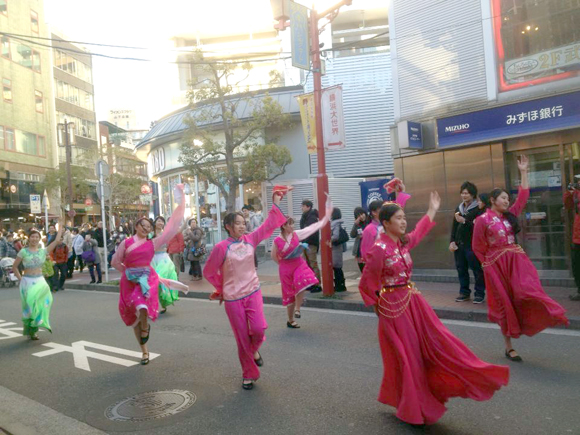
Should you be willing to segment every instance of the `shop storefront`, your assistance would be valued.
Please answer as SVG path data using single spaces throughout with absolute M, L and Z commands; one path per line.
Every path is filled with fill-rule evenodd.
M 562 196 L 573 176 L 580 173 L 580 92 L 573 92 L 454 116 L 437 120 L 436 150 L 399 158 L 395 160 L 396 175 L 404 177 L 407 188 L 415 197 L 408 210 L 411 220 L 419 218 L 427 204 L 429 191 L 434 188 L 445 194 L 442 210 L 433 238 L 437 250 L 447 249 L 454 209 L 460 201 L 459 190 L 462 182 L 466 180 L 474 182 L 481 192 L 488 192 L 496 187 L 505 187 L 514 197 L 517 193 L 519 181 L 517 155 L 526 154 L 530 160 L 530 181 L 531 195 L 524 213 L 520 218 L 522 229 L 518 239 L 538 269 L 556 276 L 565 276 L 569 267 L 572 215 L 563 208 Z M 415 257 L 417 267 L 428 269 L 454 269 L 452 256 L 433 256 L 433 245 L 420 247 Z

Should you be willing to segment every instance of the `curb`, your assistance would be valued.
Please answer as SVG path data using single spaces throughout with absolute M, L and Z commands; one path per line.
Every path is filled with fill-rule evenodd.
M 307 300 L 305 306 L 315 308 L 329 309 L 360 312 L 367 312 L 372 313 L 373 309 L 365 306 L 362 302 L 354 301 L 346 301 L 338 299 L 323 299 L 319 297 L 314 297 Z M 490 323 L 486 312 L 434 307 L 433 308 L 438 317 L 442 319 L 468 321 Z M 69 289 L 89 291 L 101 291 L 115 293 L 119 292 L 119 286 L 112 285 L 78 284 L 65 284 L 65 289 Z M 187 295 L 180 294 L 180 297 L 198 299 L 208 299 L 210 293 L 204 292 L 189 291 Z M 275 305 L 282 305 L 282 298 L 275 296 L 263 296 L 264 303 Z M 580 330 L 580 317 L 569 317 L 570 324 L 567 329 L 576 330 Z M 566 329 L 564 326 L 556 326 L 557 329 Z

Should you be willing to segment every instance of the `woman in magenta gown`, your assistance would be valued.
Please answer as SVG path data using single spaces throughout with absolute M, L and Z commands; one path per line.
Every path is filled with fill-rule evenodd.
M 154 322 L 158 318 L 159 308 L 159 289 L 160 281 L 169 288 L 186 292 L 188 287 L 176 281 L 165 279 L 160 279 L 151 264 L 156 249 L 166 244 L 179 231 L 185 208 L 185 199 L 183 193 L 183 185 L 177 185 L 175 189 L 175 200 L 180 204 L 174 211 L 163 233 L 154 239 L 149 239 L 149 233 L 153 231 L 153 226 L 150 220 L 146 218 L 139 219 L 135 226 L 136 230 L 135 235 L 122 241 L 117 250 L 112 260 L 112 266 L 121 272 L 119 310 L 123 322 L 128 326 L 133 327 L 136 338 L 141 348 L 143 355 L 141 362 L 144 365 L 149 363 L 149 353 L 146 344 L 149 339 L 150 329 L 149 319 Z
M 387 203 L 380 209 L 379 220 L 384 230 L 368 252 L 359 287 L 365 305 L 374 307 L 379 319 L 378 333 L 384 368 L 383 378 L 378 400 L 397 408 L 396 417 L 410 424 L 432 424 L 438 421 L 446 411 L 445 402 L 452 397 L 461 397 L 482 401 L 490 399 L 497 390 L 508 383 L 509 367 L 489 364 L 481 360 L 445 327 L 411 281 L 412 263 L 410 252 L 429 232 L 434 225 L 434 217 L 440 205 L 439 194 L 432 192 L 428 213 L 418 222 L 414 231 L 406 235 L 406 220 L 404 210 L 396 203 Z
M 521 178 L 517 199 L 513 206 L 509 207 L 509 193 L 502 189 L 494 189 L 490 194 L 491 208 L 476 219 L 472 243 L 473 250 L 483 267 L 488 299 L 488 320 L 499 324 L 505 341 L 505 356 L 512 361 L 523 361 L 512 346 L 511 338 L 518 338 L 522 334 L 532 336 L 547 328 L 561 324 L 568 324 L 564 308 L 547 296 L 542 288 L 537 271 L 521 247 L 516 242 L 516 235 L 520 228 L 517 218 L 524 209 L 529 197 L 528 174 L 528 158 L 523 154 L 518 162 Z

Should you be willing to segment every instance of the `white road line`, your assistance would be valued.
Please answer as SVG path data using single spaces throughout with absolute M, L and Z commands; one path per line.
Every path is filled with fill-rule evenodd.
M 349 316 L 376 317 L 375 313 L 353 311 L 319 308 L 303 306 L 300 311 L 307 311 L 349 315 Z M 498 330 L 500 329 L 498 325 L 491 323 L 468 321 L 445 319 L 441 319 L 442 323 L 450 325 L 455 325 Z M 572 330 L 550 328 L 541 332 L 541 334 L 545 334 L 565 336 L 580 337 L 580 331 Z M 217 304 L 217 302 L 203 299 L 191 298 L 184 298 L 179 301 L 197 302 Z M 272 308 L 286 310 L 286 307 L 280 305 L 268 304 L 263 305 Z M 100 291 L 92 291 L 93 293 L 118 295 L 115 293 Z M 70 290 L 74 292 L 87 292 L 84 290 Z

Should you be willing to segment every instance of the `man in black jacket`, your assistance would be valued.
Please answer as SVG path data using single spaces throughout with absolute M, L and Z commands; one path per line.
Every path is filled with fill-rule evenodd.
M 315 274 L 320 284 L 321 280 L 320 273 L 317 262 L 317 255 L 319 247 L 319 231 L 315 233 L 302 241 L 308 244 L 308 250 L 305 251 L 306 260 L 309 266 Z M 312 224 L 315 223 L 319 220 L 317 209 L 313 209 L 313 203 L 309 200 L 303 200 L 302 207 L 303 214 L 300 220 L 300 230 Z M 312 286 L 310 291 L 313 293 L 323 291 L 319 284 L 316 286 Z
M 103 222 L 99 221 L 96 228 L 93 233 L 93 238 L 97 241 L 98 247 L 98 252 L 100 256 L 101 259 L 106 262 L 106 259 L 104 253 L 104 247 L 106 242 L 108 246 L 109 241 L 108 238 L 105 242 L 103 239 Z M 105 267 L 107 267 L 106 264 L 105 262 Z
M 478 213 L 480 209 L 477 199 L 477 187 L 472 183 L 467 181 L 462 184 L 460 191 L 462 201 L 456 209 L 453 222 L 449 250 L 454 252 L 456 268 L 457 268 L 460 285 L 460 295 L 454 300 L 457 302 L 462 302 L 470 300 L 470 284 L 469 269 L 471 268 L 475 279 L 474 298 L 473 303 L 478 304 L 483 303 L 485 296 L 485 284 L 483 271 L 481 265 L 472 250 L 472 243 L 474 214 Z

